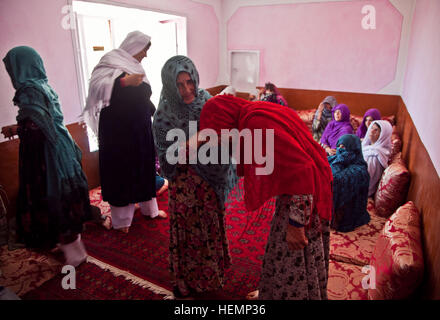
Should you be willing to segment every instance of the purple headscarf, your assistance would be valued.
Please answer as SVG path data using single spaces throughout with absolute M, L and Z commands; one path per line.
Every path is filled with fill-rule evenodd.
M 332 149 L 336 149 L 336 145 L 339 138 L 344 135 L 353 133 L 353 129 L 350 122 L 350 112 L 348 106 L 344 104 L 340 104 L 332 109 L 332 120 L 326 127 L 321 138 L 321 143 L 326 145 L 332 148 Z M 339 121 L 334 120 L 334 114 L 336 110 L 340 110 L 342 114 L 341 120 Z
M 373 118 L 373 121 L 377 120 L 381 120 L 381 115 L 379 110 L 374 108 L 370 108 L 372 109 L 368 109 L 365 113 L 361 124 L 357 130 L 356 134 L 360 139 L 364 138 L 367 131 L 367 128 L 365 122 L 367 117 L 370 116 Z

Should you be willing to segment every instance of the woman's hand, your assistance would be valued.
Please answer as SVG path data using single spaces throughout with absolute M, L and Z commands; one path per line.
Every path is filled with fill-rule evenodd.
M 3 137 L 10 139 L 8 140 L 12 140 L 14 135 L 17 135 L 18 126 L 19 125 L 16 124 L 12 125 L 6 126 L 2 128 L 1 133 L 5 136 Z
M 123 84 L 123 86 L 138 86 L 141 84 L 144 77 L 144 75 L 142 74 L 132 74 L 128 75 L 128 74 L 122 78 Z
M 317 115 L 316 119 L 319 120 L 321 119 L 323 110 L 324 110 L 324 103 L 320 103 L 320 105 L 319 105 L 317 110 L 318 112 L 317 111 Z
M 336 149 L 333 149 L 329 147 L 326 147 L 325 149 L 326 153 L 332 156 L 336 154 Z
M 289 249 L 294 250 L 300 250 L 304 248 L 304 247 L 308 245 L 308 240 L 305 235 L 304 227 L 299 228 L 291 225 L 289 224 L 287 227 L 286 239 Z

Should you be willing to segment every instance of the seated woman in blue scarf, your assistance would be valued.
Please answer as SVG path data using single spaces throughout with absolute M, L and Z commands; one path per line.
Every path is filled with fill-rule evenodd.
M 367 164 L 363 157 L 360 139 L 356 135 L 348 134 L 338 138 L 336 155 L 327 157 L 333 173 L 333 213 L 332 217 L 331 228 L 340 232 L 349 232 L 370 222 L 370 216 L 366 209 L 367 207 L 369 183 L 370 179 Z
M 81 166 L 81 152 L 63 123 L 63 116 L 57 94 L 49 84 L 41 56 L 33 49 L 22 45 L 9 51 L 3 61 L 16 91 L 13 101 L 18 108 L 17 125 L 6 127 L 2 131 L 6 138 L 18 134 L 20 139 L 19 154 L 19 191 L 17 204 L 17 227 L 18 241 L 26 243 L 26 247 L 50 250 L 58 244 L 66 259 L 66 264 L 76 266 L 87 259 L 86 251 L 80 237 L 84 222 L 92 219 L 92 210 L 90 205 L 87 180 Z

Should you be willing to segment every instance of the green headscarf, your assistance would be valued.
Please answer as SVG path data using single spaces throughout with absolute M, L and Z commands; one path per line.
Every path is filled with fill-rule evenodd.
M 49 197 L 58 197 L 62 194 L 69 193 L 71 189 L 79 186 L 87 188 L 87 181 L 81 167 L 81 152 L 63 123 L 63 116 L 57 94 L 49 85 L 42 59 L 34 49 L 26 46 L 18 46 L 9 51 L 3 61 L 16 91 L 13 101 L 19 108 L 17 119 L 18 123 L 28 119 L 35 123 L 43 133 L 48 142 L 45 147 L 45 152 L 47 175 L 47 192 Z M 63 183 L 70 180 L 71 184 Z
M 199 74 L 194 64 L 188 57 L 179 55 L 171 58 L 164 65 L 161 72 L 163 87 L 159 104 L 153 120 L 153 133 L 157 152 L 161 168 L 161 172 L 167 179 L 173 179 L 175 172 L 175 166 L 168 163 L 166 159 L 166 151 L 175 141 L 166 141 L 166 136 L 169 130 L 179 128 L 184 131 L 187 139 L 189 138 L 189 121 L 197 121 L 197 127 L 199 126 L 200 114 L 205 102 L 212 97 L 207 91 L 199 88 Z M 223 206 L 229 193 L 235 185 L 238 180 L 235 169 L 232 164 L 222 165 L 209 164 L 209 165 L 193 164 L 189 165 L 215 190 L 221 205 Z M 194 84 L 196 95 L 194 101 L 189 104 L 185 104 L 180 94 L 176 83 L 177 77 L 180 72 L 187 72 L 190 76 Z

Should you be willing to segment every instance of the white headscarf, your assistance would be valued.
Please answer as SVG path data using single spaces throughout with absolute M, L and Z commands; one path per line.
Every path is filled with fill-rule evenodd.
M 362 143 L 362 150 L 365 160 L 372 156 L 377 157 L 379 161 L 383 168 L 388 168 L 388 161 L 391 154 L 392 144 L 391 140 L 392 130 L 392 126 L 388 121 L 384 120 L 376 120 L 371 123 L 367 131 L 364 139 Z M 370 134 L 373 124 L 377 124 L 381 129 L 380 135 L 378 139 L 375 143 L 371 144 Z
M 99 112 L 105 107 L 109 105 L 115 79 L 120 76 L 123 72 L 130 74 L 144 74 L 143 82 L 149 83 L 146 75 L 141 63 L 133 57 L 144 49 L 151 40 L 150 36 L 146 35 L 139 31 L 134 31 L 129 33 L 118 49 L 114 49 L 103 56 L 93 71 L 90 81 L 88 95 L 85 108 L 81 116 L 83 120 L 96 135 L 98 134 Z
M 236 96 L 236 89 L 232 86 L 227 86 L 226 88 L 221 91 L 218 95 L 223 95 L 227 94 L 231 95 Z

